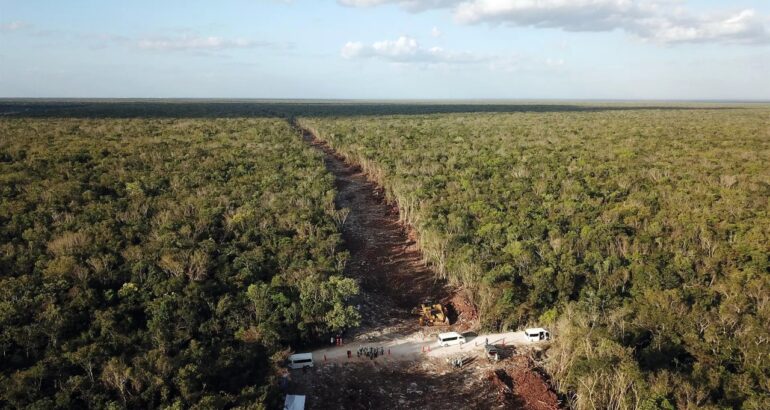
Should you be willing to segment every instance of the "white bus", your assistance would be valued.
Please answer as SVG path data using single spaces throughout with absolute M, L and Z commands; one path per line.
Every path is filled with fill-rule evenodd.
M 450 345 L 463 344 L 465 343 L 465 337 L 457 332 L 449 332 L 445 333 L 438 334 L 438 345 L 445 347 Z
M 298 354 L 294 354 L 289 357 L 289 367 L 292 369 L 300 369 L 306 367 L 313 367 L 314 365 L 313 360 L 312 353 L 300 353 Z

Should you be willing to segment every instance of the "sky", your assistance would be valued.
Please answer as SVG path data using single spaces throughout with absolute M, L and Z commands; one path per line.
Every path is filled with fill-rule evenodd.
M 123 98 L 490 99 L 587 99 L 770 100 L 770 0 L 217 0 L 121 0 L 0 0 L 0 97 Z

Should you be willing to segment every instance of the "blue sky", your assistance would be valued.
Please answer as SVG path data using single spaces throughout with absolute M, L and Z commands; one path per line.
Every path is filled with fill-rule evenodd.
M 0 0 L 0 97 L 141 97 L 430 99 L 434 98 L 705 99 L 770 99 L 770 1 L 762 0 L 237 0 L 208 1 Z

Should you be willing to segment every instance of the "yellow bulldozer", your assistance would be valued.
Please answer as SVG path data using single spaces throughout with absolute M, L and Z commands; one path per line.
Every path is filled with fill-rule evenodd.
M 422 326 L 432 326 L 449 325 L 450 323 L 446 308 L 441 303 L 424 302 L 419 308 L 415 308 L 415 313 L 419 315 L 419 324 Z

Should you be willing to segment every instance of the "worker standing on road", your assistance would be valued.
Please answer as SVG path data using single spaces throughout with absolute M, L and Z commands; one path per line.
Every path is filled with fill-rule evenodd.
M 335 344 L 335 338 L 332 336 L 330 340 L 330 344 L 333 345 Z

